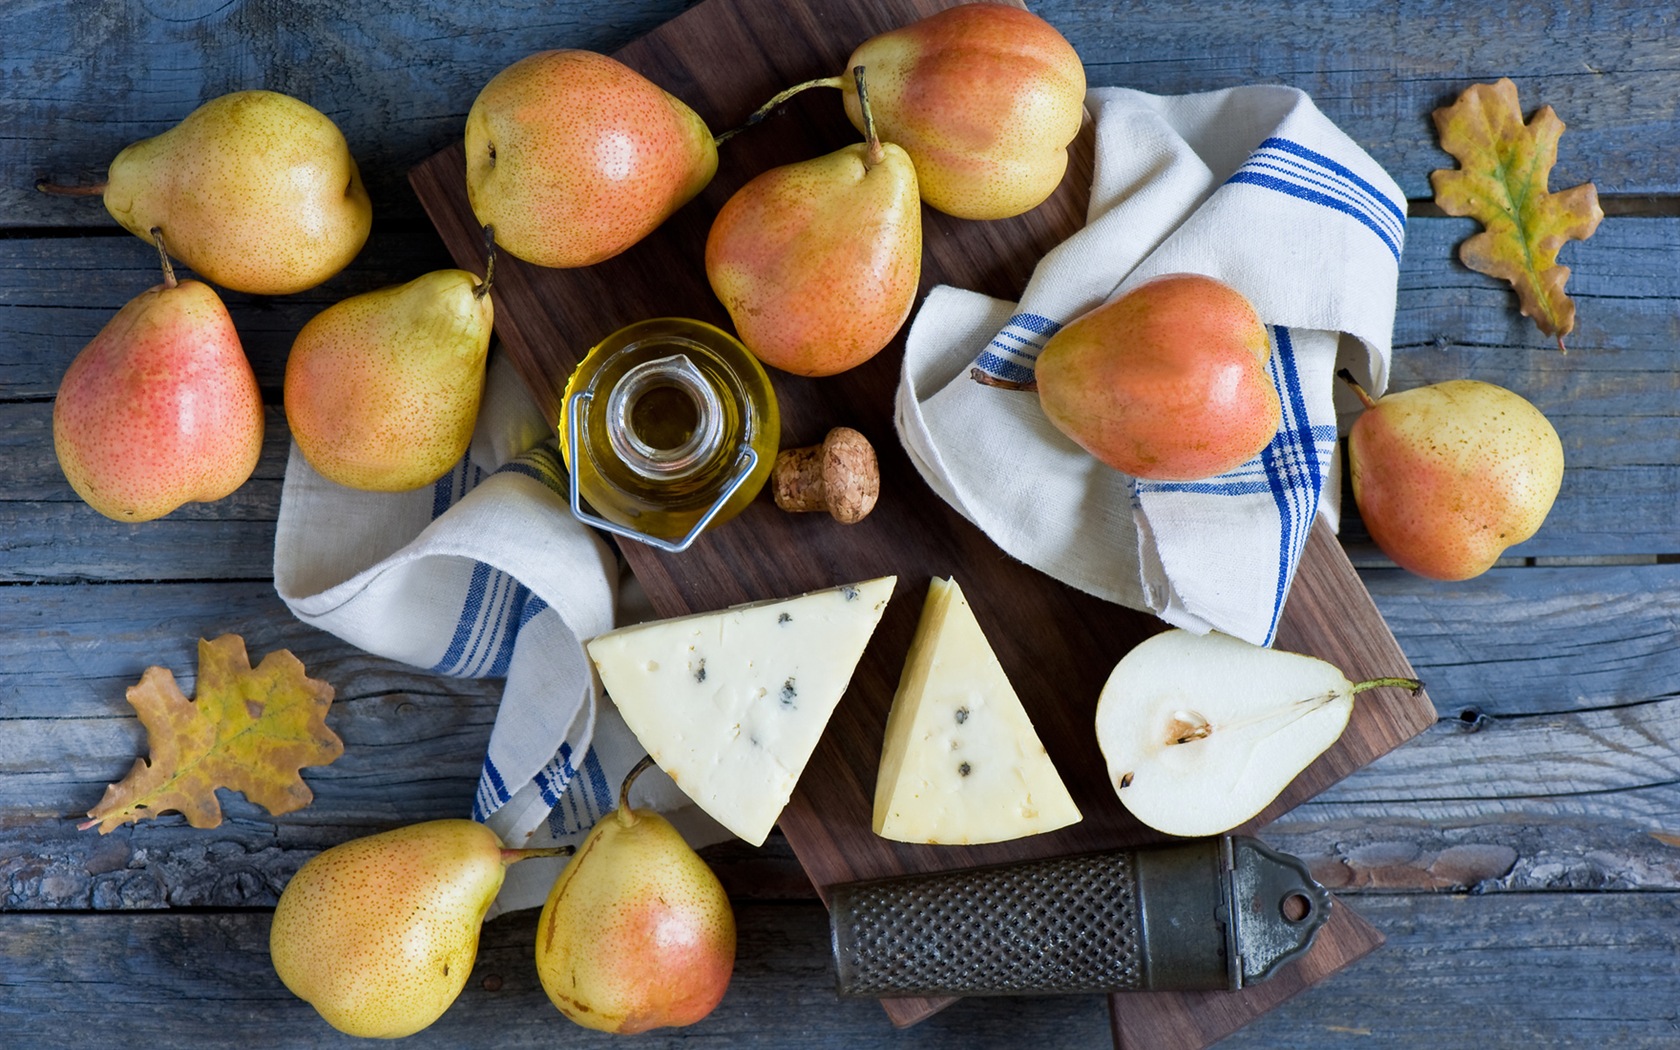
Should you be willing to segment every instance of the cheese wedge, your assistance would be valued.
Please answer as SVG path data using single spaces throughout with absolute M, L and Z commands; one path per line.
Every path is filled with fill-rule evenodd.
M 873 829 L 881 837 L 904 842 L 956 845 L 1004 841 L 1053 830 L 1079 821 L 1081 817 L 956 581 L 934 578 L 887 721 L 873 810 Z
M 788 800 L 889 601 L 897 578 L 891 576 L 842 587 L 623 628 L 598 636 L 586 645 L 607 691 L 639 742 L 695 803 L 735 835 L 756 845 L 763 843 Z

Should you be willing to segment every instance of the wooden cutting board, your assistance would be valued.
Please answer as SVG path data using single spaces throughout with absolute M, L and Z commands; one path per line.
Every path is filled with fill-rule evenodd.
M 895 597 L 779 824 L 820 893 L 851 880 L 1148 843 L 1161 838 L 1127 816 L 1110 788 L 1092 730 L 1093 707 L 1106 676 L 1125 651 L 1165 626 L 1155 619 L 1073 590 L 1010 558 L 927 489 L 899 447 L 890 421 L 903 337 L 867 365 L 825 380 L 775 374 L 785 448 L 818 442 L 832 425 L 851 424 L 871 439 L 881 458 L 882 498 L 871 517 L 848 528 L 820 514 L 784 515 L 765 494 L 738 518 L 709 532 L 680 556 L 626 541 L 624 553 L 660 615 L 673 616 L 893 573 L 899 576 Z M 881 840 L 870 830 L 871 800 L 884 722 L 929 581 L 933 575 L 957 577 L 1086 819 L 1071 828 L 1022 841 L 970 848 L 911 846 Z M 797 96 L 768 120 L 725 143 L 711 186 L 647 239 L 615 259 L 581 270 L 548 270 L 502 256 L 496 268 L 496 328 L 505 350 L 552 421 L 566 377 L 589 347 L 621 325 L 654 316 L 684 315 L 731 327 L 703 276 L 703 246 L 711 218 L 734 190 L 763 169 L 823 154 L 857 139 L 834 91 L 818 89 Z M 717 131 L 734 126 L 783 86 L 839 72 L 856 43 L 952 4 L 947 0 L 706 0 L 616 55 L 692 106 Z M 924 208 L 923 292 L 942 282 L 1014 300 L 1042 254 L 1082 224 L 1091 171 L 1091 142 L 1086 134 L 1058 194 L 1028 215 L 998 222 L 963 222 Z M 1282 618 L 1277 645 L 1331 659 L 1353 678 L 1410 673 L 1408 664 L 1333 537 L 1321 526 L 1313 534 Z M 1125 1046 L 1199 1046 L 1230 1032 L 1282 997 L 1370 950 L 1381 938 L 1344 905 L 1294 972 L 1245 993 L 1194 996 L 1159 994 L 1112 996 L 1116 1039 Z M 1268 821 L 1421 731 L 1435 716 L 1429 700 L 1384 689 L 1360 701 L 1345 735 L 1255 822 Z M 484 248 L 465 196 L 462 148 L 455 145 L 413 170 L 410 181 L 460 266 L 482 272 Z M 943 1001 L 885 1000 L 894 1023 L 911 1024 L 944 1005 Z

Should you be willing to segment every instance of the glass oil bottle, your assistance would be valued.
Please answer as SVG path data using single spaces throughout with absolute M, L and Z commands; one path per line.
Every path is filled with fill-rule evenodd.
M 737 339 L 710 324 L 687 318 L 660 318 L 634 323 L 613 333 L 589 351 L 567 382 L 559 427 L 562 449 L 570 472 L 573 513 L 589 524 L 672 551 L 684 550 L 704 529 L 738 514 L 755 498 L 770 474 L 780 440 L 779 412 L 772 385 L 763 367 Z

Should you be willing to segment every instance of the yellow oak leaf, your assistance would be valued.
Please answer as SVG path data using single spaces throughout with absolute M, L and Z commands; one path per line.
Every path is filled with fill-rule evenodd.
M 328 683 L 307 677 L 302 663 L 288 650 L 272 652 L 253 670 L 242 637 L 230 633 L 212 641 L 199 640 L 196 700 L 186 698 L 169 669 L 150 666 L 126 695 L 149 735 L 150 761 L 138 757 L 125 779 L 110 786 L 81 829 L 99 826 L 100 833 L 168 811 L 180 811 L 194 828 L 219 826 L 223 815 L 215 793 L 218 786 L 237 790 L 276 816 L 306 806 L 314 797 L 298 772 L 302 767 L 327 765 L 343 754 L 343 742 L 324 722 L 335 692 Z
M 1476 218 L 1485 229 L 1460 245 L 1460 261 L 1474 270 L 1509 281 L 1516 289 L 1522 314 L 1532 318 L 1542 332 L 1555 336 L 1562 351 L 1563 337 L 1574 329 L 1575 306 L 1563 289 L 1570 270 L 1556 261 L 1559 250 L 1569 240 L 1583 240 L 1592 235 L 1603 216 L 1592 182 L 1552 194 L 1547 188 L 1564 125 L 1549 105 L 1542 107 L 1526 125 L 1523 121 L 1516 86 L 1506 77 L 1496 83 L 1471 85 L 1452 105 L 1434 110 L 1433 116 L 1442 148 L 1460 161 L 1459 169 L 1432 171 L 1431 180 L 1437 205 L 1449 215 Z

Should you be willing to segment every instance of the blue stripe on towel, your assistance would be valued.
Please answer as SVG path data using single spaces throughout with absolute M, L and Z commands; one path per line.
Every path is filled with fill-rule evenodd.
M 492 570 L 488 565 L 478 561 L 473 569 L 463 607 L 450 643 L 443 657 L 429 669 L 438 673 L 452 674 L 454 668 L 458 666 L 472 636 L 481 611 Z
M 1023 383 L 1033 379 L 1034 364 L 1048 337 L 1053 335 L 1063 327 L 1061 323 L 1037 314 L 1021 313 L 1013 316 L 991 341 L 975 363 L 975 367 L 996 379 L 1006 382 Z
M 1290 140 L 1273 137 L 1264 140 L 1245 163 L 1227 180 L 1227 184 L 1246 184 L 1278 192 L 1349 216 L 1375 233 L 1397 261 L 1404 243 L 1405 211 L 1368 181 L 1333 159 Z

